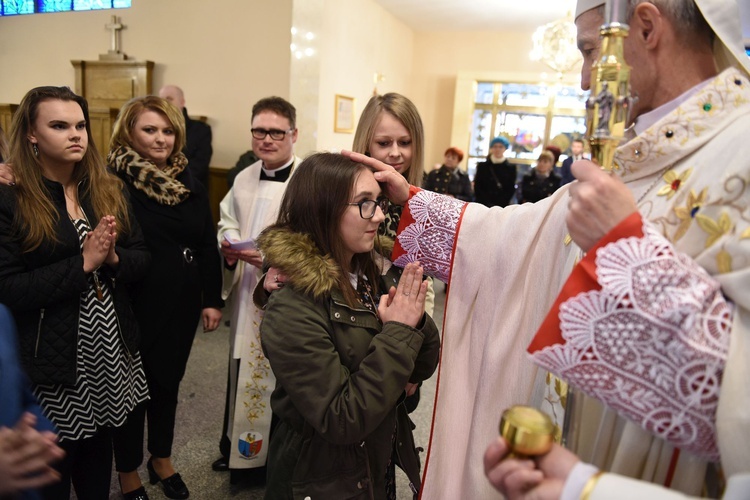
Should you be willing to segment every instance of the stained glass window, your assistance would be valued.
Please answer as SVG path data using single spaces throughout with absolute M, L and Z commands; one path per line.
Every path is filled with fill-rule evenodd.
M 76 11 L 82 11 L 131 7 L 132 0 L 0 0 L 0 16 L 7 16 L 25 14 Z
M 37 11 L 41 13 L 52 12 L 63 12 L 72 10 L 73 4 L 73 0 L 43 0 L 38 2 L 38 6 Z
M 559 147 L 565 155 L 573 138 L 582 136 L 585 132 L 585 103 L 588 95 L 574 86 L 503 82 L 476 82 L 467 168 L 469 175 L 473 179 L 477 163 L 484 161 L 489 152 L 489 143 L 493 137 L 504 136 L 511 144 L 505 156 L 521 167 L 519 171 L 524 172 L 534 163 L 545 146 L 553 144 Z
M 34 0 L 2 0 L 2 11 L 0 14 L 4 15 L 8 15 L 29 14 L 34 12 Z

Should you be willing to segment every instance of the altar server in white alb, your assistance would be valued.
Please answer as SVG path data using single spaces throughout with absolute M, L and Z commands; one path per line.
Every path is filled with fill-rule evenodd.
M 270 97 L 259 100 L 253 107 L 251 123 L 252 149 L 260 160 L 241 171 L 220 206 L 221 217 L 218 228 L 218 235 L 224 260 L 224 276 L 223 295 L 225 299 L 232 293 L 230 369 L 225 424 L 220 446 L 222 457 L 213 463 L 214 470 L 235 470 L 265 466 L 271 424 L 270 396 L 275 386 L 275 379 L 267 360 L 262 353 L 259 334 L 260 312 L 253 304 L 252 295 L 262 271 L 262 255 L 248 242 L 258 236 L 265 227 L 275 221 L 280 203 L 290 177 L 301 160 L 294 156 L 293 148 L 298 136 L 295 107 L 281 97 Z M 243 242 L 238 249 L 229 243 Z
M 426 464 L 423 499 L 500 498 L 493 485 L 502 486 L 511 497 L 519 495 L 542 475 L 536 470 L 515 490 L 495 475 L 502 450 L 494 448 L 487 467 L 494 484 L 485 479 L 483 458 L 489 442 L 501 447 L 497 429 L 500 412 L 514 404 L 531 404 L 553 415 L 560 426 L 565 414 L 555 388 L 547 383 L 549 370 L 593 397 L 580 396 L 571 423 L 577 433 L 568 444 L 585 461 L 597 467 L 695 495 L 702 492 L 707 462 L 720 460 L 732 488 L 750 468 L 750 375 L 746 362 L 750 357 L 750 168 L 750 100 L 749 61 L 741 45 L 738 7 L 735 0 L 631 0 L 628 11 L 630 35 L 625 41 L 624 57 L 632 67 L 631 84 L 639 99 L 631 109 L 634 125 L 615 155 L 616 170 L 610 175 L 588 161 L 574 164 L 577 180 L 537 204 L 490 209 L 406 186 L 389 167 L 356 154 L 354 158 L 379 168 L 378 179 L 387 182 L 391 202 L 405 204 L 393 259 L 399 266 L 416 259 L 437 278 L 450 280 L 433 426 Z M 600 48 L 599 27 L 604 23 L 603 0 L 579 0 L 577 12 L 578 44 L 584 56 L 582 89 L 590 89 L 590 70 Z M 591 477 L 600 478 L 595 490 L 613 485 L 612 475 L 594 476 L 579 476 L 578 494 Z M 549 481 L 534 493 L 541 494 L 563 481 Z M 552 328 L 539 328 L 550 313 Z M 621 494 L 636 495 L 631 489 L 619 487 Z

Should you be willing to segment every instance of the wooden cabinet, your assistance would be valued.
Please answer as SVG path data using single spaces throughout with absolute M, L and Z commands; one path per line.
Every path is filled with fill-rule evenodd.
M 10 131 L 12 119 L 13 115 L 18 107 L 18 104 L 0 104 L 0 126 L 3 130 L 7 137 Z
M 109 145 L 115 121 L 120 108 L 95 108 L 89 107 L 89 118 L 93 141 L 95 144 L 100 155 L 106 159 L 109 149 Z
M 91 61 L 73 60 L 71 62 L 75 69 L 75 92 L 86 98 L 91 108 L 114 108 L 119 109 L 122 105 L 133 97 L 152 94 L 152 80 L 154 61 L 132 61 L 128 60 L 120 61 Z
M 106 157 L 108 150 L 113 126 L 118 112 L 122 105 L 134 97 L 152 94 L 152 78 L 154 65 L 153 61 L 105 60 L 92 61 L 74 60 L 71 62 L 75 69 L 75 92 L 88 100 L 91 127 L 94 142 L 101 155 Z

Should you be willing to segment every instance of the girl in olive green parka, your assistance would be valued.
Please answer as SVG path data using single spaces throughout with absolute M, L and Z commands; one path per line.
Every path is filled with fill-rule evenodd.
M 258 243 L 270 268 L 265 281 L 265 290 L 272 292 L 266 303 L 261 332 L 263 348 L 277 380 L 270 405 L 281 422 L 274 430 L 269 448 L 266 499 L 345 498 L 395 499 L 395 464 L 405 470 L 415 496 L 420 486 L 419 461 L 412 434 L 412 426 L 403 403 L 406 393 L 433 374 L 439 359 L 439 339 L 436 325 L 423 309 L 427 286 L 418 263 L 409 264 L 402 273 L 374 251 L 378 228 L 388 203 L 370 170 L 338 154 L 320 153 L 305 159 L 287 187 L 277 223 L 263 232 Z

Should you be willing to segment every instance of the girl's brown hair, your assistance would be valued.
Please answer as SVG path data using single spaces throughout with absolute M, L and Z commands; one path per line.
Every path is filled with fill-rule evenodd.
M 39 247 L 43 241 L 58 241 L 54 228 L 59 215 L 42 180 L 42 162 L 33 152 L 32 145 L 28 138 L 37 117 L 40 103 L 50 100 L 73 101 L 81 107 L 85 121 L 88 144 L 84 157 L 74 166 L 73 181 L 80 183 L 83 189 L 79 194 L 90 198 L 94 211 L 92 224 L 105 215 L 113 215 L 117 222 L 118 232 L 129 232 L 130 224 L 126 200 L 123 195 L 124 184 L 114 175 L 108 172 L 94 142 L 91 131 L 87 101 L 66 87 L 44 86 L 32 89 L 23 98 L 13 117 L 9 142 L 10 148 L 8 162 L 13 165 L 18 203 L 18 209 L 15 215 L 15 226 L 19 234 L 25 253 Z
M 308 235 L 323 255 L 330 255 L 342 271 L 339 276 L 338 287 L 351 307 L 357 303 L 357 295 L 349 280 L 348 272 L 358 272 L 366 276 L 377 292 L 378 285 L 379 269 L 376 262 L 380 257 L 375 249 L 367 253 L 355 254 L 351 263 L 344 260 L 346 252 L 341 234 L 340 224 L 358 177 L 367 167 L 338 154 L 330 153 L 317 153 L 309 156 L 302 162 L 290 180 L 283 197 L 276 223 L 268 229 L 285 229 Z

